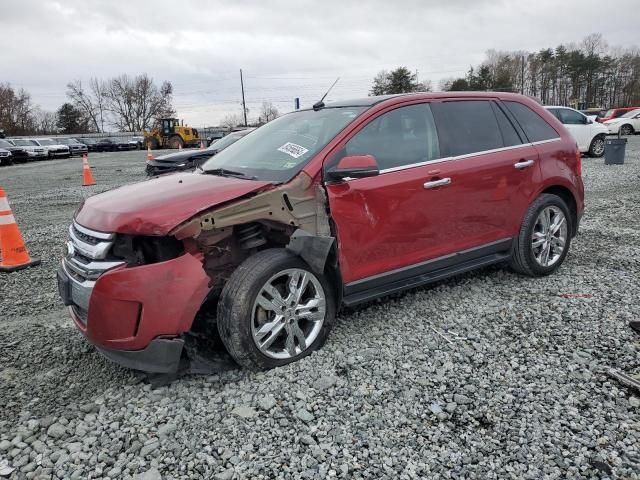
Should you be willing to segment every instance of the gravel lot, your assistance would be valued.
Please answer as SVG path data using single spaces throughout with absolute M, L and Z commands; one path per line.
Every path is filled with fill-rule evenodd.
M 90 161 L 98 186 L 81 189 L 81 161 L 76 158 L 0 168 L 0 185 L 5 188 L 32 255 L 43 259 L 40 267 L 0 277 L 0 475 L 16 478 L 207 478 L 224 479 L 373 478 L 377 479 L 448 478 L 605 478 L 640 479 L 640 397 L 602 373 L 607 365 L 640 376 L 640 338 L 626 324 L 640 315 L 640 136 L 629 140 L 626 166 L 604 166 L 602 159 L 584 159 L 587 212 L 564 267 L 554 276 L 534 280 L 494 267 L 343 313 L 323 350 L 294 365 L 258 374 L 237 370 L 182 378 L 170 385 L 154 389 L 139 376 L 106 361 L 76 332 L 57 296 L 54 277 L 73 212 L 83 197 L 143 178 L 145 152 L 91 154 Z

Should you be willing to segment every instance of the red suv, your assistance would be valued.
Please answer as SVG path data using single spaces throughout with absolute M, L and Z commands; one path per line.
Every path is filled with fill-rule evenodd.
M 209 160 L 195 172 L 167 175 L 90 197 L 77 212 L 69 231 L 68 252 L 58 273 L 59 291 L 78 329 L 107 357 L 127 367 L 154 372 L 174 372 L 193 335 L 219 336 L 227 350 L 242 367 L 271 368 L 300 359 L 324 343 L 333 325 L 336 310 L 491 264 L 503 263 L 524 274 L 536 276 L 551 274 L 563 263 L 583 212 L 583 189 L 580 154 L 573 138 L 553 115 L 527 97 L 512 94 L 459 92 L 398 95 L 337 102 L 287 114 L 254 131 Z
M 607 110 L 604 116 L 596 118 L 597 122 L 603 123 L 609 120 L 615 119 L 620 117 L 626 113 L 633 110 L 639 109 L 640 107 L 626 107 L 622 108 L 616 108 Z

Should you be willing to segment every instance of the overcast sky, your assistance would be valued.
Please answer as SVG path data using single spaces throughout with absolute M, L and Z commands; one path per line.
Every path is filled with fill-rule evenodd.
M 245 72 L 245 93 L 250 116 L 257 116 L 262 100 L 272 101 L 281 111 L 293 110 L 293 99 L 300 96 L 303 106 L 309 106 L 320 97 L 337 76 L 342 77 L 328 99 L 367 96 L 372 77 L 380 70 L 403 66 L 418 71 L 420 81 L 431 79 L 435 88 L 441 78 L 463 75 L 470 66 L 482 61 L 487 50 L 533 50 L 579 41 L 590 33 L 601 32 L 609 44 L 627 47 L 640 44 L 640 9 L 628 7 L 615 8 L 602 0 L 244 0 L 207 1 L 165 0 L 126 1 L 118 0 L 0 0 L 0 30 L 3 40 L 0 50 L 0 81 L 29 90 L 35 103 L 48 110 L 56 110 L 65 100 L 65 85 L 71 80 L 147 72 L 159 83 L 166 79 L 174 84 L 174 104 L 180 117 L 193 126 L 213 125 L 229 113 L 241 113 L 239 68 Z

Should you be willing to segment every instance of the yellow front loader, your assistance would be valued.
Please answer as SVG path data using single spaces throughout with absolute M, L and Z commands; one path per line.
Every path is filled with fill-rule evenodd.
M 150 132 L 144 132 L 144 140 L 145 146 L 148 145 L 153 149 L 164 148 L 175 148 L 198 146 L 200 142 L 197 130 L 187 126 L 181 125 L 179 120 L 175 118 L 165 118 L 160 120 L 160 127 L 155 129 Z

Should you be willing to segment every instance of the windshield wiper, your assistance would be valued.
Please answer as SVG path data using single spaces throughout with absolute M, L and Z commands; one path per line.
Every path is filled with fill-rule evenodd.
M 249 176 L 244 173 L 226 169 L 222 168 L 216 168 L 214 169 L 206 170 L 202 169 L 202 173 L 226 177 L 232 177 L 244 179 L 249 180 L 257 180 L 257 177 L 253 176 Z

